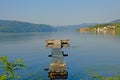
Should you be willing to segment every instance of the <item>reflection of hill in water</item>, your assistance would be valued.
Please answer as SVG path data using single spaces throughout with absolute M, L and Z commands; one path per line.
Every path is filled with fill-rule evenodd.
M 18 42 L 25 42 L 26 41 L 40 39 L 38 40 L 45 39 L 51 35 L 51 33 L 43 32 L 34 32 L 32 33 L 0 33 L 0 43 L 5 42 L 9 42 L 13 43 Z

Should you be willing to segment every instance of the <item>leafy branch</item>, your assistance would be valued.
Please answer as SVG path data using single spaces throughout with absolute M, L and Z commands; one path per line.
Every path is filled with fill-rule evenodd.
M 17 59 L 16 61 L 12 61 L 12 62 L 8 60 L 8 56 L 1 57 L 0 55 L 0 66 L 3 70 L 3 72 L 0 76 L 0 80 L 14 80 L 20 78 L 20 76 L 15 75 L 17 74 L 16 71 L 22 69 L 20 68 L 25 68 L 26 67 L 25 64 L 21 58 Z

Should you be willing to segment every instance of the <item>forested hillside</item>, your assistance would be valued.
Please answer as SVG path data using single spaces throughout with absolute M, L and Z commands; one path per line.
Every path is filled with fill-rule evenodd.
M 0 20 L 0 32 L 48 32 L 55 31 L 57 30 L 53 27 L 49 25 L 43 24 L 35 24 L 26 22 L 14 21 L 4 20 Z

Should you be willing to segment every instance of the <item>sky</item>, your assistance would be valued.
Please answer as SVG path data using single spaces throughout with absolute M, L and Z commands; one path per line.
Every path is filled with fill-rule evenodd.
M 100 23 L 109 22 L 116 19 L 120 19 L 120 0 L 0 0 L 0 20 L 13 20 L 29 22 L 34 23 L 41 24 L 58 25 L 72 25 L 84 23 Z

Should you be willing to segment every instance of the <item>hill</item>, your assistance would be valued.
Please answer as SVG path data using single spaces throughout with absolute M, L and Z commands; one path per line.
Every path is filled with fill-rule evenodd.
M 97 27 L 101 28 L 106 27 L 108 28 L 109 26 L 109 29 L 111 25 L 111 27 L 114 26 L 116 28 L 114 29 L 119 28 L 120 28 L 120 19 L 118 19 L 113 21 L 112 21 L 108 23 L 100 24 L 98 24 L 93 26 L 89 26 L 89 28 L 99 28 Z
M 43 24 L 35 24 L 26 22 L 16 21 L 4 20 L 0 20 L 0 32 L 48 32 L 55 31 L 57 30 L 53 27 L 49 25 Z
M 113 23 L 112 24 L 120 22 L 120 19 L 117 19 L 112 21 L 109 23 Z
M 100 32 L 111 31 L 120 32 L 120 19 L 119 19 L 112 21 L 108 23 L 101 24 L 93 25 L 95 26 L 90 26 L 87 28 L 81 28 L 78 30 L 83 31 L 91 31 Z
M 72 25 L 62 26 L 58 26 L 56 27 L 57 31 L 76 31 L 76 29 L 81 28 L 87 27 L 90 26 L 98 24 L 96 23 L 81 23 L 83 24 L 76 25 Z

